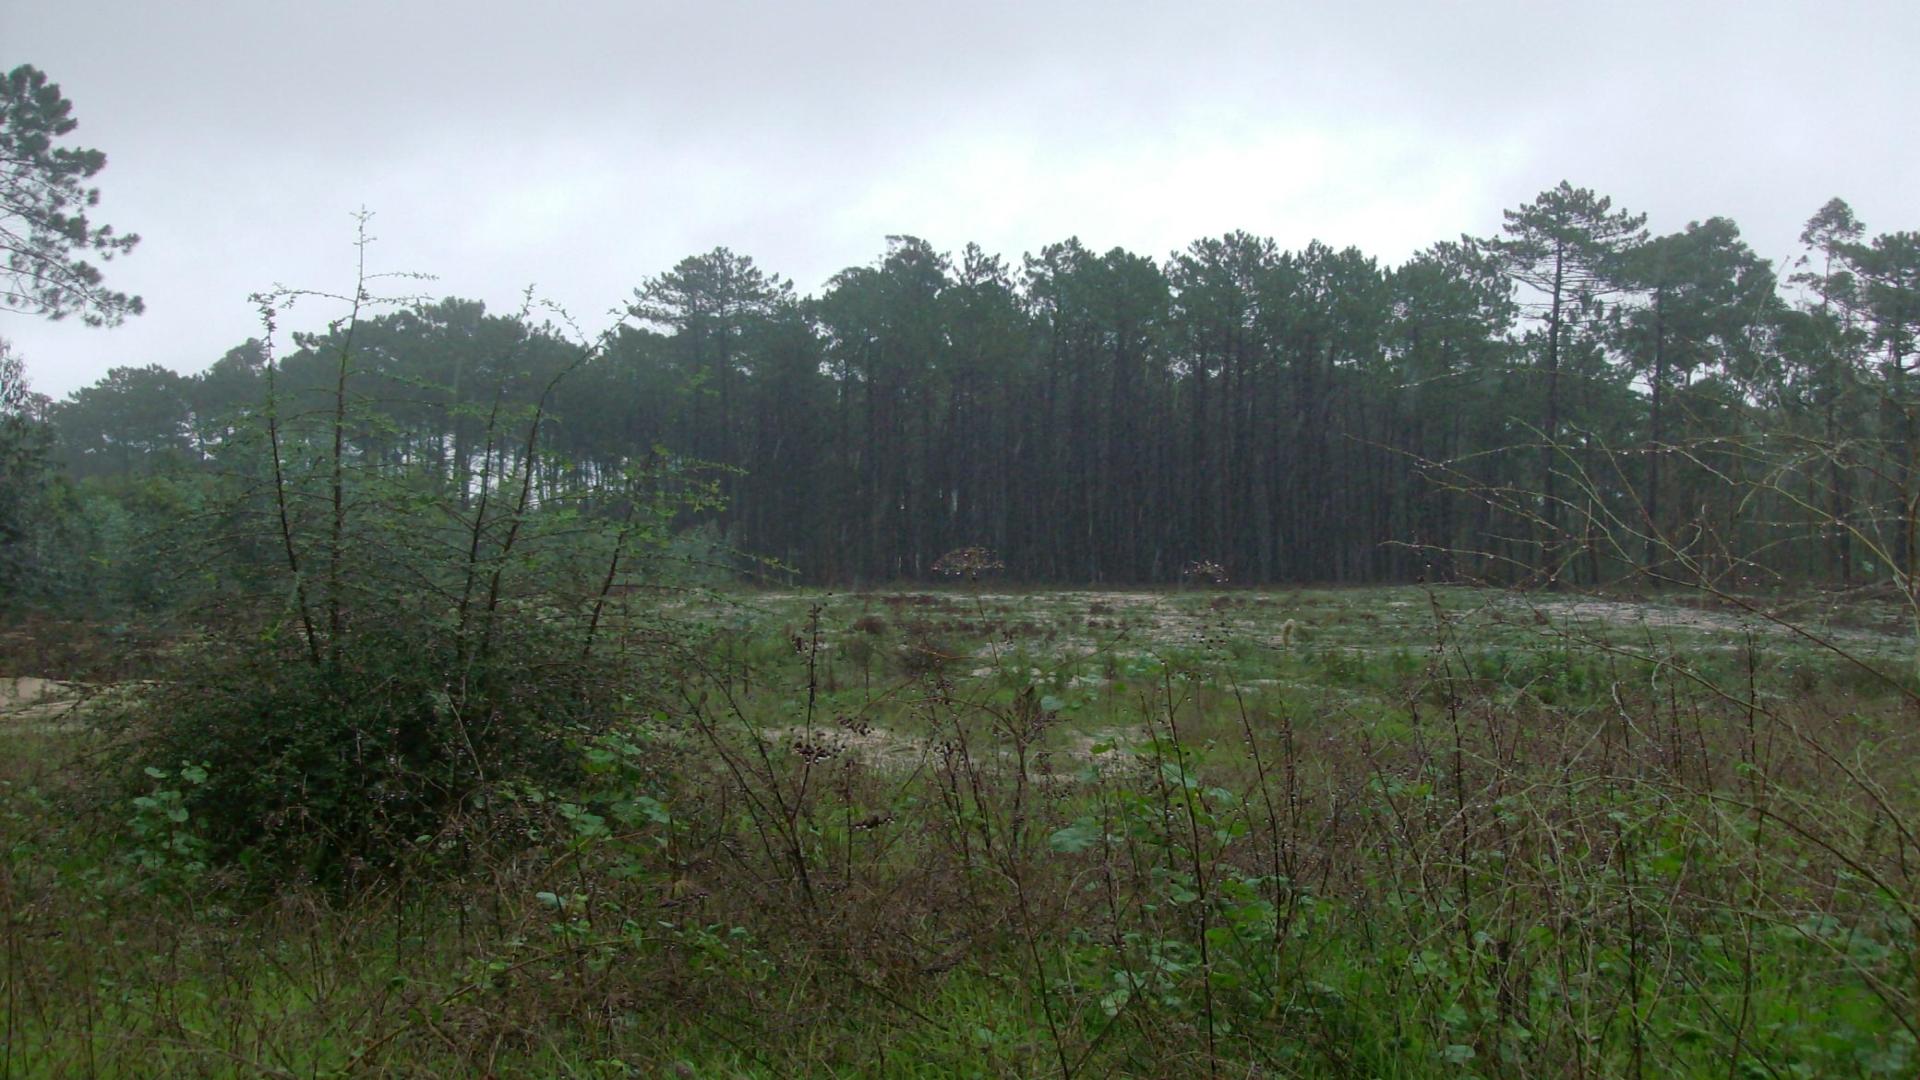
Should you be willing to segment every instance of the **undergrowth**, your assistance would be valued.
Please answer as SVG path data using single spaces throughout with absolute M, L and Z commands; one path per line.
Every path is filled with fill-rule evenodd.
M 1305 641 L 1265 656 L 1217 639 L 1120 653 L 1119 638 L 1047 667 L 1046 627 L 1007 630 L 982 603 L 951 602 L 975 627 L 913 626 L 915 604 L 725 626 L 654 705 L 622 709 L 570 746 L 571 775 L 495 786 L 385 872 L 342 892 L 292 882 L 264 896 L 223 874 L 195 798 L 224 781 L 217 761 L 155 768 L 136 797 L 100 806 L 103 736 L 11 725 L 1 798 L 7 1076 L 791 1076 L 1909 1076 L 1915 1071 L 1920 982 L 1913 703 L 1890 687 L 1817 697 L 1791 692 L 1805 656 L 1784 664 L 1751 638 L 1721 652 L 1644 654 L 1645 642 L 1477 642 L 1435 605 L 1426 643 L 1362 656 Z

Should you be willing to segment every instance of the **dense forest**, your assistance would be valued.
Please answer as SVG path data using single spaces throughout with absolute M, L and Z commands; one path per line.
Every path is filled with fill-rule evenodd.
M 295 337 L 277 358 L 264 339 L 243 343 L 198 375 L 128 365 L 55 404 L 31 397 L 14 367 L 9 415 L 40 428 L 44 455 L 67 479 L 46 478 L 39 497 L 66 507 L 8 535 L 7 571 L 21 589 L 57 590 L 71 551 L 126 548 L 142 514 L 173 515 L 198 478 L 218 476 L 273 382 L 286 409 L 327 401 L 344 351 L 365 408 L 352 439 L 357 454 L 461 482 L 513 448 L 485 440 L 489 411 L 546 403 L 538 498 L 586 489 L 645 460 L 711 465 L 726 499 L 695 526 L 714 543 L 822 584 L 924 579 L 952 548 L 990 548 L 1014 580 L 1164 584 L 1205 564 L 1240 582 L 1384 582 L 1467 577 L 1511 583 L 1601 584 L 1660 560 L 1739 552 L 1742 571 L 1845 584 L 1912 559 L 1920 430 L 1909 370 L 1920 325 L 1920 233 L 1871 236 L 1837 198 L 1808 220 L 1799 257 L 1781 271 L 1748 247 L 1734 223 L 1715 216 L 1660 237 L 1608 199 L 1564 183 L 1507 214 L 1500 236 L 1437 243 L 1398 266 L 1316 243 L 1294 252 L 1247 232 L 1200 240 L 1164 259 L 1062 241 L 1012 263 L 971 246 L 953 257 L 914 237 L 894 236 L 874 264 L 844 269 L 814 297 L 724 247 L 689 259 L 634 288 L 627 319 L 597 341 L 535 303 L 505 313 L 465 299 L 411 302 Z

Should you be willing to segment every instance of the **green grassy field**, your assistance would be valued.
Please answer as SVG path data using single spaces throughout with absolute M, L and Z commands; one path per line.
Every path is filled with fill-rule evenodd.
M 1920 1065 L 1920 760 L 1911 627 L 1892 603 L 1756 600 L 1754 607 L 1507 594 L 1469 589 L 1010 591 L 681 595 L 662 602 L 697 641 L 689 662 L 611 736 L 580 746 L 590 776 L 576 791 L 498 790 L 456 832 L 422 839 L 411 862 L 345 895 L 289 881 L 265 893 L 201 859 L 189 811 L 194 763 L 161 772 L 138 800 L 114 799 L 99 781 L 115 743 L 75 714 L 0 710 L 0 916 L 6 920 L 3 1076 L 1716 1076 L 1912 1076 Z

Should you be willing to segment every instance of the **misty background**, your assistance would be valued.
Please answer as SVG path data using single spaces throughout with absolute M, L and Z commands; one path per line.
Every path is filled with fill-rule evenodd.
M 1920 8 L 1904 3 L 1358 4 L 966 4 L 561 3 L 138 4 L 90 1 L 0 6 L 0 65 L 36 64 L 73 100 L 80 127 L 66 142 L 107 151 L 98 220 L 144 237 L 137 251 L 106 266 L 108 286 L 144 296 L 149 311 L 114 331 L 0 314 L 36 388 L 57 398 L 118 366 L 157 363 L 190 373 L 258 331 L 248 294 L 275 284 L 338 290 L 350 283 L 354 209 L 375 210 L 375 268 L 438 274 L 426 293 L 475 297 L 509 310 L 529 283 L 594 329 L 644 280 L 688 255 L 725 244 L 813 293 L 837 270 L 877 259 L 890 233 L 913 233 L 950 252 L 971 241 L 1011 258 L 1066 237 L 1161 256 L 1201 237 L 1241 228 L 1294 248 L 1316 238 L 1396 262 L 1435 240 L 1497 233 L 1502 212 L 1565 178 L 1645 214 L 1656 234 L 1714 214 L 1731 217 L 1763 257 L 1791 260 L 1806 217 L 1837 194 L 1876 232 L 1920 225 L 1909 200 L 1920 148 L 1903 129 L 1920 96 L 1908 51 L 1920 34 Z

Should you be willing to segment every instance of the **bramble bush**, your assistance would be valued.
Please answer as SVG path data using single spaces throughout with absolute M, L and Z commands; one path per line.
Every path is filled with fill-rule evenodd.
M 682 511 L 711 506 L 716 488 L 659 454 L 617 477 L 562 482 L 568 471 L 541 444 L 555 421 L 546 408 L 554 387 L 598 347 L 531 333 L 473 366 L 544 388 L 530 408 L 495 407 L 448 418 L 475 426 L 483 436 L 469 455 L 393 452 L 380 414 L 360 394 L 362 355 L 354 334 L 364 310 L 380 303 L 361 274 L 345 317 L 302 345 L 330 359 L 332 379 L 323 392 L 280 393 L 271 341 L 276 315 L 304 293 L 259 297 L 268 330 L 266 400 L 232 427 L 239 434 L 227 448 L 233 505 L 220 511 L 211 544 L 238 584 L 210 613 L 205 634 L 179 650 L 129 721 L 132 783 L 184 761 L 198 762 L 205 778 L 179 795 L 207 859 L 267 881 L 293 876 L 333 885 L 387 872 L 421 851 L 444 857 L 512 843 L 524 831 L 488 816 L 512 800 L 487 800 L 490 788 L 561 788 L 579 779 L 585 749 L 648 695 L 650 664 L 674 642 L 653 619 L 627 610 L 628 595 L 660 582 L 673 557 L 673 522 Z

